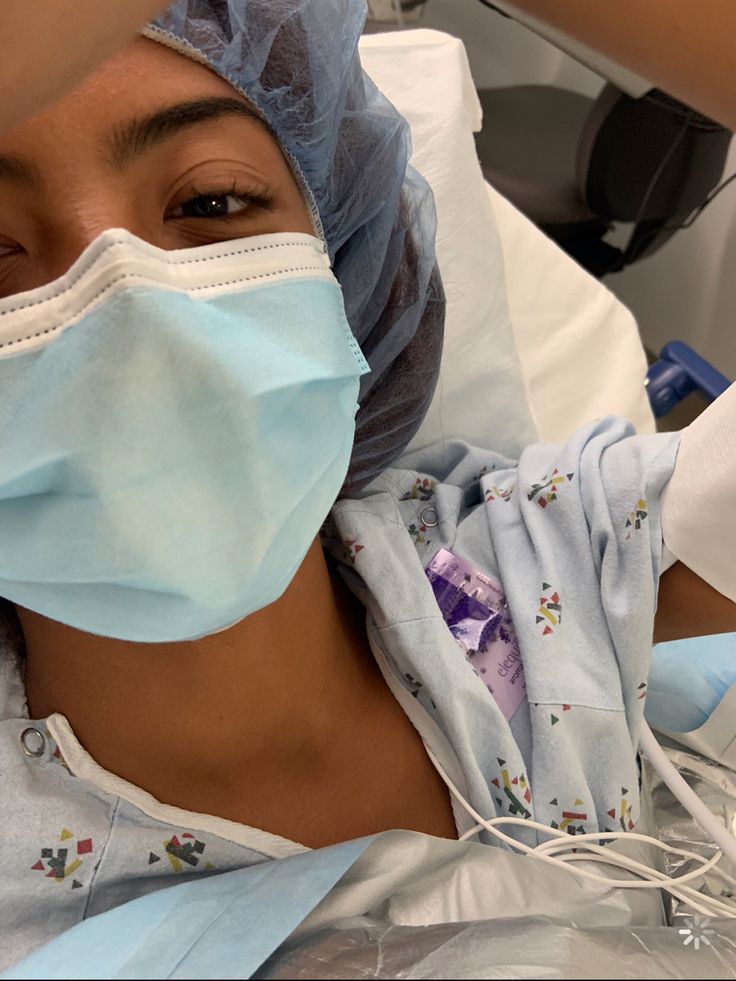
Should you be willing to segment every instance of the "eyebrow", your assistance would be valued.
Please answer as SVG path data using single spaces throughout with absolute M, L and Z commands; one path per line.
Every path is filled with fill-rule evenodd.
M 271 132 L 270 128 L 263 118 L 252 108 L 238 99 L 225 97 L 209 97 L 189 101 L 164 108 L 141 119 L 134 120 L 113 132 L 109 139 L 112 163 L 119 168 L 135 157 L 172 136 L 194 126 L 228 116 L 240 116 L 256 121 Z
M 43 182 L 41 173 L 37 166 L 33 163 L 12 155 L 0 155 L 0 180 L 5 180 L 19 185 L 23 185 L 35 189 L 40 188 Z

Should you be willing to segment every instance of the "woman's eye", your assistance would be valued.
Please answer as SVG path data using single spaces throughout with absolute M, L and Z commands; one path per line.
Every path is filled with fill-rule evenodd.
M 167 213 L 166 217 L 174 219 L 181 218 L 196 218 L 213 219 L 226 218 L 241 215 L 252 206 L 252 200 L 230 193 L 204 193 L 190 199 Z

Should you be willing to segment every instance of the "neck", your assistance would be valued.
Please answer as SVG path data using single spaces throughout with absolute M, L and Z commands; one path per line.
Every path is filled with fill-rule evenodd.
M 400 787 L 428 765 L 420 740 L 383 681 L 366 641 L 363 610 L 338 577 L 332 577 L 318 542 L 314 543 L 288 590 L 278 601 L 225 631 L 196 641 L 165 644 L 131 643 L 87 634 L 26 610 L 18 610 L 27 649 L 26 685 L 31 717 L 40 719 L 56 711 L 66 716 L 81 744 L 101 766 L 138 786 L 165 803 L 250 824 L 308 844 L 320 845 L 389 827 L 418 825 L 408 814 L 391 811 Z M 427 789 L 445 834 L 448 828 L 446 794 L 431 778 Z M 365 807 L 365 789 L 372 783 L 380 793 L 377 813 Z M 425 829 L 437 831 L 437 818 Z
M 163 771 L 194 763 L 211 772 L 237 763 L 238 769 L 253 774 L 266 767 L 301 767 L 305 758 L 323 757 L 346 713 L 356 709 L 360 694 L 382 682 L 366 644 L 359 611 L 340 580 L 331 577 L 319 543 L 315 542 L 283 597 L 227 630 L 195 641 L 160 644 L 133 643 L 87 634 L 29 611 L 18 610 L 27 648 L 27 693 L 32 717 L 43 717 L 58 710 L 68 718 L 78 739 L 103 767 L 144 787 L 161 786 Z

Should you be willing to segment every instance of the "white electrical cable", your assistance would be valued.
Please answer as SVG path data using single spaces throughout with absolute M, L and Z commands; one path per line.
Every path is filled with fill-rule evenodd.
M 669 854 L 675 854 L 689 860 L 694 860 L 704 865 L 709 864 L 711 860 L 706 861 L 705 857 L 695 852 L 669 845 L 655 838 L 634 832 L 593 832 L 581 835 L 569 836 L 567 841 L 554 840 L 542 843 L 535 847 L 537 851 L 544 852 L 563 850 L 573 850 L 579 848 L 581 840 L 593 839 L 597 842 L 605 840 L 619 840 L 638 841 L 657 848 Z M 736 878 L 716 867 L 714 862 L 713 872 L 731 887 L 736 889 Z M 605 848 L 600 848 L 601 853 L 610 854 Z M 723 853 L 719 848 L 716 854 L 721 858 Z
M 580 850 L 584 847 L 610 858 L 608 864 L 619 865 L 624 861 L 631 861 L 600 846 L 598 842 L 620 840 L 637 841 L 657 848 L 662 851 L 695 861 L 711 870 L 730 886 L 736 889 L 736 879 L 715 866 L 716 862 L 724 855 L 719 849 L 714 857 L 709 860 L 695 852 L 669 845 L 651 836 L 633 832 L 591 832 L 572 836 L 552 829 L 545 825 L 538 825 L 539 829 L 560 836 L 534 846 L 534 853 L 555 853 L 562 850 Z M 481 825 L 477 825 L 460 837 L 461 841 L 468 840 L 484 829 Z M 503 823 L 512 822 L 528 826 L 537 824 L 524 819 L 509 819 L 501 818 L 496 820 Z M 653 875 L 661 876 L 664 874 L 645 866 Z M 704 869 L 700 869 L 697 874 L 703 874 Z M 677 882 L 683 881 L 678 877 Z
M 712 839 L 729 859 L 736 865 L 736 839 L 724 825 L 720 823 L 690 787 L 668 758 L 657 741 L 647 723 L 643 721 L 640 734 L 640 747 L 660 776 L 672 792 L 699 825 Z
M 631 832 L 593 832 L 571 837 L 565 832 L 528 819 L 505 817 L 484 820 L 462 795 L 429 748 L 428 753 L 451 794 L 478 824 L 459 839 L 467 840 L 483 829 L 521 853 L 612 888 L 635 889 L 660 888 L 688 904 L 692 909 L 704 915 L 736 918 L 736 906 L 701 893 L 685 884 L 710 872 L 718 874 L 728 882 L 736 885 L 736 880 L 715 867 L 725 851 L 718 850 L 709 861 L 696 853 L 670 846 L 652 837 Z M 675 853 L 696 861 L 699 867 L 675 878 L 627 857 L 604 848 L 596 842 L 618 839 L 638 840 L 652 845 L 666 852 Z M 499 825 L 510 825 L 527 827 L 548 835 L 551 840 L 531 848 L 499 830 Z M 616 867 L 641 877 L 638 881 L 613 879 L 585 869 L 570 868 L 570 862 L 582 860 Z M 685 783 L 667 758 L 662 754 L 666 763 L 694 797 L 713 823 L 718 823 Z M 572 848 L 580 850 L 580 854 L 559 856 L 551 853 Z M 660 773 L 657 763 L 662 762 L 659 758 L 651 762 Z M 650 750 L 642 746 L 650 759 Z M 728 835 L 727 830 L 721 826 L 721 831 Z M 736 847 L 736 839 L 730 841 Z

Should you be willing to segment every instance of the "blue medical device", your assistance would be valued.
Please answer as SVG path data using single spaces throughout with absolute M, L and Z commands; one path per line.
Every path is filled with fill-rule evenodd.
M 693 392 L 698 391 L 709 403 L 719 397 L 730 386 L 731 381 L 683 341 L 671 341 L 662 348 L 659 360 L 650 366 L 646 381 L 648 396 L 655 416 L 659 418 L 667 414 L 680 402 Z

